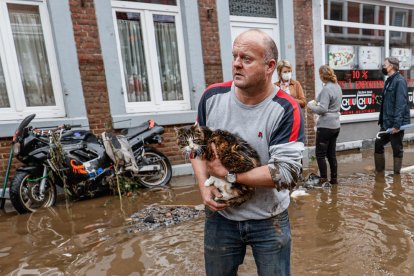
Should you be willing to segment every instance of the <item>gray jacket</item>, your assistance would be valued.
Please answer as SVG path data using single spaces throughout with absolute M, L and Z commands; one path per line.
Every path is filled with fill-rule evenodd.
M 316 101 L 317 105 L 307 104 L 311 111 L 319 115 L 319 118 L 316 125 L 317 128 L 323 128 L 336 129 L 340 128 L 340 119 L 339 121 L 340 113 L 340 109 L 342 97 L 342 91 L 339 85 L 331 82 L 327 82 L 320 93 L 318 95 Z

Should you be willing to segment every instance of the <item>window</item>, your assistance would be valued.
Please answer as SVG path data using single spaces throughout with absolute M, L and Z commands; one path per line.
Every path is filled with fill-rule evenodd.
M 407 27 L 414 28 L 414 10 L 412 10 L 397 8 L 391 7 L 390 10 L 390 26 Z
M 155 4 L 172 5 L 177 5 L 176 0 L 121 0 L 119 1 L 133 2 L 148 3 Z
M 340 21 L 360 23 L 377 24 L 384 25 L 385 11 L 385 6 L 374 5 L 355 2 L 346 1 L 330 0 L 325 0 L 324 3 L 325 14 L 324 17 L 327 20 Z
M 397 57 L 400 62 L 399 67 L 400 73 L 406 78 L 408 87 L 409 95 L 409 99 L 412 104 L 412 109 L 414 109 L 414 32 L 407 32 L 391 31 L 390 33 L 389 56 Z M 396 37 L 401 39 L 395 39 Z
M 235 16 L 261 17 L 266 18 L 277 18 L 276 7 L 276 0 L 264 0 L 260 1 L 254 0 L 229 0 L 229 5 L 230 15 Z
M 9 120 L 23 117 L 30 113 L 36 113 L 38 118 L 64 117 L 63 101 L 50 27 L 48 19 L 47 8 L 45 1 L 18 1 L 0 0 L 0 99 L 0 109 L 1 119 Z
M 384 57 L 385 32 L 381 30 L 370 30 L 354 28 L 337 27 L 341 30 L 340 34 L 334 33 L 330 33 L 328 26 L 325 26 L 326 63 L 333 68 L 338 79 L 338 83 L 341 87 L 343 91 L 341 110 L 341 115 L 359 114 L 366 113 L 379 112 L 380 108 L 379 102 L 376 101 L 376 96 L 381 94 L 384 77 L 380 70 Z
M 122 64 L 121 69 L 124 79 L 125 102 L 128 113 L 159 111 L 184 110 L 190 110 L 189 92 L 186 71 L 184 46 L 179 8 L 174 1 L 156 1 L 170 3 L 166 5 L 158 5 L 135 3 L 124 1 L 129 3 L 121 5 L 114 1 L 114 14 L 117 33 L 120 59 Z
M 376 97 L 381 95 L 385 78 L 381 72 L 381 67 L 385 57 L 392 56 L 397 57 L 400 61 L 400 73 L 407 79 L 409 99 L 414 110 L 414 23 L 413 10 L 402 7 L 382 6 L 351 1 L 324 0 L 325 58 L 324 63 L 328 64 L 334 69 L 343 92 L 341 115 L 357 115 L 361 118 L 378 118 L 370 113 L 380 112 L 380 105 Z M 384 19 L 389 17 L 389 23 Z

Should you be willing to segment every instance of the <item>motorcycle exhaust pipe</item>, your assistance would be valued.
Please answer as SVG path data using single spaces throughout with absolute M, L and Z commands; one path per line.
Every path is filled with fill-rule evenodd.
M 137 173 L 146 172 L 155 171 L 159 171 L 161 168 L 161 166 L 159 165 L 145 165 L 139 168 L 139 172 Z

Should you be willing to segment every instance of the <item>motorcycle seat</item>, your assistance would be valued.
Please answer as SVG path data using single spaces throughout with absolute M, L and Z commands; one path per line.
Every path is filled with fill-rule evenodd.
M 124 129 L 120 132 L 127 137 L 132 137 L 140 134 L 144 132 L 149 129 L 148 123 L 146 122 L 142 123 L 142 124 L 132 128 Z

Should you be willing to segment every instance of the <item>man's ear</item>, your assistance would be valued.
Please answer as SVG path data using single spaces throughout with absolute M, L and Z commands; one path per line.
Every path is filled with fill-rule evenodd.
M 268 70 L 271 71 L 272 71 L 272 74 L 276 69 L 276 67 L 277 63 L 275 59 L 271 59 L 267 64 L 268 66 Z

